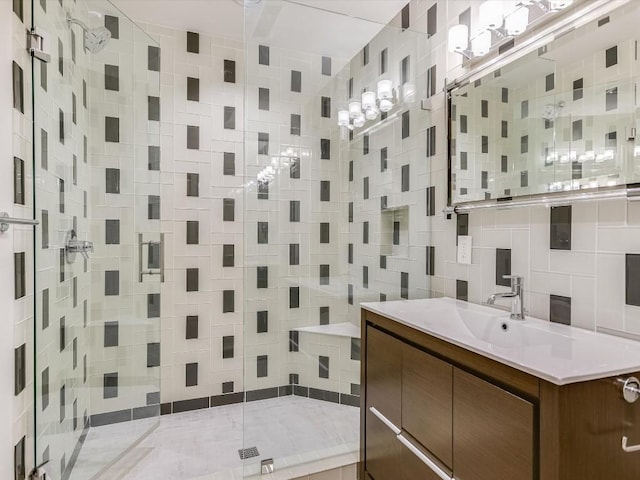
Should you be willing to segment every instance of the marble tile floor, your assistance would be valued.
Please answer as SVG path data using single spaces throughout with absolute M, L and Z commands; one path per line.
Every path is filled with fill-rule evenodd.
M 296 396 L 278 398 L 163 416 L 159 419 L 149 419 L 94 428 L 90 430 L 72 474 L 69 480 L 196 480 L 234 480 L 260 477 L 260 460 L 274 458 L 275 473 L 269 476 L 269 480 L 286 480 L 352 464 L 358 460 L 359 412 L 358 408 Z M 260 455 L 243 461 L 239 458 L 238 449 L 256 446 Z M 129 450 L 118 462 L 101 472 L 123 449 Z M 143 435 L 147 435 L 134 446 L 126 448 Z

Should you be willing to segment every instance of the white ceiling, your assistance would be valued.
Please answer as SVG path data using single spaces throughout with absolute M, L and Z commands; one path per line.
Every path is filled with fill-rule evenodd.
M 247 37 L 268 42 L 272 45 L 293 48 L 302 51 L 350 59 L 385 25 L 395 16 L 408 0 L 262 0 L 261 4 L 245 9 L 233 0 L 111 0 L 114 4 L 135 21 L 242 40 L 244 36 L 244 25 L 247 29 Z

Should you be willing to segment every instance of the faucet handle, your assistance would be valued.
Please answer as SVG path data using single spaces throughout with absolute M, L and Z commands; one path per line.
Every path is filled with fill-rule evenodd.
M 522 276 L 516 275 L 503 275 L 504 280 L 505 279 L 510 279 L 511 281 L 511 286 L 513 287 L 518 286 L 522 286 L 524 282 L 524 280 Z

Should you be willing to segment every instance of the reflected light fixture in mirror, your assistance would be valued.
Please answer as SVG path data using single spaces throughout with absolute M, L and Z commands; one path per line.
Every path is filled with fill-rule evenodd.
M 338 110 L 338 126 L 347 128 L 351 130 L 355 128 L 361 128 L 368 121 L 375 120 L 381 112 L 386 113 L 392 110 L 396 99 L 399 95 L 397 87 L 394 89 L 393 84 L 391 80 L 380 80 L 377 85 L 376 91 L 364 91 L 361 96 L 361 101 L 355 100 L 351 100 L 348 105 L 348 110 Z M 402 91 L 402 100 L 407 101 L 412 97 L 415 92 L 415 87 L 408 83 L 404 83 Z
M 456 25 L 450 28 L 448 35 L 448 52 L 460 54 L 467 58 L 480 57 L 486 55 L 495 46 L 492 42 L 492 31 L 500 42 L 508 37 L 513 37 L 524 33 L 529 25 L 530 8 L 538 8 L 543 11 L 543 15 L 555 13 L 570 6 L 575 0 L 486 0 L 479 7 L 479 29 L 472 38 L 469 46 L 469 31 L 467 25 Z

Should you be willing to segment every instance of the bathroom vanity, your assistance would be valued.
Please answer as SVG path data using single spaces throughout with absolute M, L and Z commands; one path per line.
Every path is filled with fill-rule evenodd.
M 640 343 L 530 318 L 523 321 L 511 320 L 508 314 L 488 307 L 444 298 L 362 304 L 361 448 L 360 479 L 365 480 L 635 480 L 640 479 L 640 452 L 632 447 L 640 442 L 640 401 L 633 403 L 638 396 L 638 384 L 631 378 L 640 376 Z

